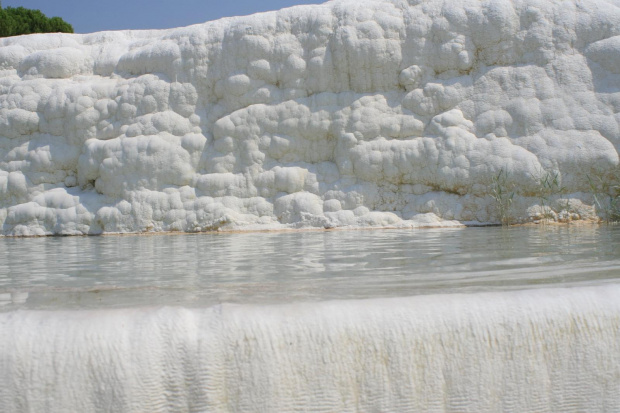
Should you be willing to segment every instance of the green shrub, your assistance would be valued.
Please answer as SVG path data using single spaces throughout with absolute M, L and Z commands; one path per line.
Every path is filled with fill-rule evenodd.
M 35 33 L 52 33 L 56 32 L 73 33 L 73 27 L 69 24 L 59 17 L 48 18 L 39 10 L 27 9 L 23 7 L 14 8 L 8 7 L 4 9 L 0 9 L 0 37 L 4 37 Z

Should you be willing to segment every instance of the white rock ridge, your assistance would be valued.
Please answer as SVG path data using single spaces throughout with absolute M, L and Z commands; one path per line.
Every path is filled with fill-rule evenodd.
M 336 0 L 322 5 L 304 6 L 170 30 L 33 35 L 0 39 L 0 233 L 6 235 L 87 234 L 122 232 L 359 226 L 411 226 L 527 220 L 545 213 L 568 213 L 571 218 L 592 216 L 592 182 L 603 182 L 618 171 L 620 143 L 620 2 L 600 0 L 567 1 L 527 0 L 458 1 Z M 507 209 L 493 189 L 516 194 Z M 541 184 L 548 176 L 557 178 L 550 188 Z

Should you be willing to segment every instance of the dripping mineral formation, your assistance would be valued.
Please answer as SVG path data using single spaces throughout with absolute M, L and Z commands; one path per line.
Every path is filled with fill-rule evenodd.
M 321 5 L 300 7 L 169 30 L 34 35 L 0 39 L 0 226 L 2 235 L 88 234 L 109 232 L 190 231 L 270 228 L 455 225 L 506 221 L 523 222 L 545 216 L 585 219 L 594 217 L 594 186 L 618 176 L 620 139 L 620 3 L 611 0 L 557 1 L 522 0 L 465 1 L 337 0 Z

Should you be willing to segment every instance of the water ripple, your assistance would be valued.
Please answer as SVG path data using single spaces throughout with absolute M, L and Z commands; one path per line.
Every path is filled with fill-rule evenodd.
M 540 286 L 598 284 L 620 279 L 620 227 L 593 226 L 443 229 L 437 230 L 399 230 L 216 234 L 158 236 L 119 236 L 18 239 L 0 238 L 0 309 L 5 310 L 19 308 L 56 308 L 118 306 L 156 304 L 208 305 L 221 302 L 268 302 L 309 301 L 342 298 L 394 297 L 441 292 L 484 291 L 535 288 Z

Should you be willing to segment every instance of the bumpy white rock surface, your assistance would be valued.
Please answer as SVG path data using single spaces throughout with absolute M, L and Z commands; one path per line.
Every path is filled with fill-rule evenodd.
M 613 286 L 487 294 L 437 296 L 270 306 L 224 305 L 206 309 L 161 308 L 153 309 L 42 312 L 18 311 L 0 314 L 0 408 L 5 412 L 294 412 L 532 412 L 620 412 L 620 286 Z
M 0 228 L 3 235 L 83 234 L 113 232 L 360 226 L 412 226 L 526 220 L 546 212 L 580 218 L 592 216 L 592 196 L 588 178 L 595 183 L 618 171 L 620 143 L 620 2 L 608 0 L 457 0 L 335 0 L 322 5 L 297 7 L 247 17 L 231 18 L 173 30 L 33 35 L 0 39 Z M 494 177 L 502 173 L 502 189 L 516 195 L 506 211 L 493 199 Z M 542 187 L 541 178 L 557 175 L 559 184 L 551 190 Z

